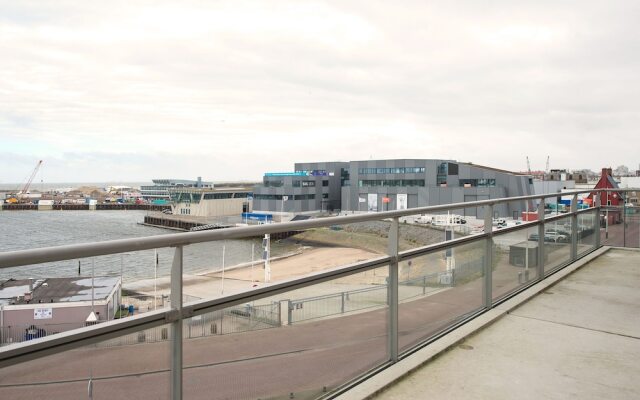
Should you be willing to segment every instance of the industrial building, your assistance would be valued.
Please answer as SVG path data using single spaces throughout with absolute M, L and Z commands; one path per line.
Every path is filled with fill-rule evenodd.
M 465 202 L 498 198 L 533 195 L 533 184 L 530 176 L 493 168 L 450 160 L 418 159 L 396 159 L 392 160 L 373 160 L 342 162 L 296 163 L 293 172 L 265 173 L 262 184 L 255 187 L 253 208 L 257 211 L 279 213 L 308 213 L 339 210 L 348 211 L 372 212 Z M 497 217 L 517 217 L 533 205 L 522 202 L 514 202 L 497 206 L 494 211 Z M 482 209 L 471 208 L 459 211 L 465 215 L 481 217 Z
M 292 172 L 268 172 L 264 174 L 263 183 L 254 187 L 254 201 L 253 206 L 254 210 L 271 212 L 298 213 L 341 210 L 341 189 L 348 178 L 349 162 L 319 162 L 317 163 L 296 163 Z
M 201 177 L 198 177 L 197 180 L 160 179 L 152 179 L 153 185 L 141 186 L 140 191 L 143 199 L 148 202 L 158 204 L 167 204 L 170 200 L 170 196 L 169 189 L 188 188 L 213 188 L 214 186 L 213 182 L 208 182 L 202 181 Z
M 199 217 L 214 217 L 235 216 L 252 211 L 252 193 L 251 189 L 243 188 L 223 188 L 219 189 L 209 188 L 203 188 L 186 187 L 182 188 L 173 188 L 168 190 L 174 215 L 187 215 Z

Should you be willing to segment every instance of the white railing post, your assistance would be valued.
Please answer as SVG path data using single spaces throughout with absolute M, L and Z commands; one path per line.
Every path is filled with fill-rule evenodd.
M 183 247 L 178 245 L 175 249 L 171 272 L 171 309 L 177 312 L 177 319 L 172 322 L 172 326 L 171 377 L 171 384 L 172 400 L 178 400 L 182 399 L 182 376 L 183 354 L 183 316 L 181 315 L 182 307 Z
M 398 362 L 398 306 L 399 300 L 398 289 L 398 260 L 399 238 L 399 220 L 396 216 L 392 221 L 389 231 L 388 240 L 388 253 L 391 258 L 389 266 L 389 280 L 388 284 L 389 308 L 389 333 L 388 331 L 390 360 L 393 362 Z

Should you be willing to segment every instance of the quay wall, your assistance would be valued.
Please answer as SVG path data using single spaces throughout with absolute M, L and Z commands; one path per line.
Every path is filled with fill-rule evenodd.
M 0 204 L 0 209 L 8 211 L 35 210 L 91 210 L 132 210 L 155 211 L 161 211 L 168 207 L 160 205 L 140 204 L 98 204 L 94 205 L 82 204 L 55 204 L 44 208 L 40 207 L 36 204 Z

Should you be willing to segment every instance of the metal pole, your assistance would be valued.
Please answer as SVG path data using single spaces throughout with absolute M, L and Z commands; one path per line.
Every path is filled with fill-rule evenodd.
M 157 308 L 157 276 L 158 258 L 157 249 L 154 249 L 154 310 L 158 309 Z
M 399 288 L 398 283 L 398 260 L 399 238 L 399 220 L 396 216 L 392 221 L 389 231 L 388 238 L 388 253 L 391 258 L 389 269 L 389 283 L 388 287 L 389 305 L 389 354 L 391 362 L 398 362 L 398 305 L 399 297 L 398 292 Z
M 606 200 L 605 207 L 606 207 L 605 212 L 606 216 L 605 221 L 605 239 L 608 239 L 608 226 L 609 220 L 608 216 L 609 210 L 608 208 L 609 204 L 609 194 L 610 193 L 606 192 L 607 198 L 606 196 Z
M 626 199 L 623 199 L 623 207 L 622 212 L 623 210 L 623 217 L 622 215 L 623 221 L 623 247 L 626 247 L 626 232 L 627 228 L 626 215 Z
M 224 294 L 224 288 L 225 268 L 225 259 L 226 241 L 223 245 L 222 258 L 222 273 L 221 290 L 221 294 Z
M 594 224 L 595 244 L 595 248 L 599 248 L 601 245 L 601 234 L 600 223 L 601 201 L 601 194 L 594 194 L 593 205 L 596 209 L 596 212 Z M 597 223 L 597 227 L 595 226 Z
M 540 223 L 538 226 L 538 241 L 537 264 L 537 279 L 541 281 L 544 277 L 545 251 L 545 229 L 544 225 L 545 213 L 544 214 L 545 199 L 541 197 L 538 207 L 538 220 Z
M 266 244 L 264 253 L 265 261 L 264 282 L 266 283 L 270 281 L 271 274 L 270 259 L 270 234 L 265 234 L 265 236 L 264 240 Z
M 571 257 L 572 262 L 577 259 L 577 254 L 578 232 L 578 226 L 577 205 L 577 194 L 575 194 L 572 199 L 570 211 L 571 213 L 571 234 L 570 238 L 571 242 L 571 252 L 570 250 Z
M 488 236 L 485 243 L 485 271 L 483 291 L 484 302 L 485 308 L 490 309 L 492 306 L 492 276 L 493 254 L 493 205 L 489 205 L 485 206 L 484 221 L 484 231 Z
M 255 243 L 252 243 L 251 260 L 251 284 L 253 287 L 254 277 L 253 273 L 254 271 L 254 259 Z
M 183 353 L 183 318 L 181 314 L 182 306 L 182 284 L 183 262 L 183 246 L 178 246 L 175 250 L 171 273 L 171 305 L 172 309 L 178 311 L 178 319 L 172 322 L 172 333 L 171 374 L 171 382 L 172 400 L 178 400 L 182 399 L 182 375 Z
M 95 288 L 95 281 L 94 283 L 95 275 L 95 260 L 96 259 L 92 258 L 92 266 L 91 285 L 91 306 L 92 314 L 95 310 L 94 308 Z

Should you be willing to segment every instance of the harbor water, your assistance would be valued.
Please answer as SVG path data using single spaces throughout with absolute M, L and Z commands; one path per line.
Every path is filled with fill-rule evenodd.
M 140 225 L 146 215 L 146 211 L 0 211 L 0 252 L 129 238 L 176 233 L 176 231 Z M 155 251 L 151 250 L 26 266 L 0 269 L 0 280 L 12 278 L 16 279 L 58 277 L 72 277 L 80 275 L 89 276 L 93 273 L 97 276 L 122 276 L 125 283 L 138 280 L 169 275 L 174 251 L 170 248 L 157 249 L 157 272 L 155 268 Z M 196 274 L 223 268 L 223 246 L 225 267 L 251 262 L 252 258 L 259 261 L 262 256 L 262 240 L 257 239 L 229 240 L 191 245 L 184 247 L 184 270 L 186 274 Z M 292 251 L 289 245 L 274 245 L 272 249 L 272 256 Z

